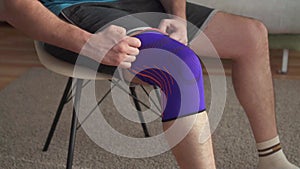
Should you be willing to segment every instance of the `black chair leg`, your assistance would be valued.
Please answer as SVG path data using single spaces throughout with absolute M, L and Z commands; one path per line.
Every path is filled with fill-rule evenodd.
M 137 99 L 137 95 L 135 89 L 135 87 L 130 87 L 130 90 L 131 94 L 135 97 L 132 97 L 136 108 L 138 112 L 138 116 L 141 122 L 141 125 L 143 129 L 145 137 L 150 137 L 145 121 L 143 115 L 141 114 L 141 110 L 142 111 L 139 103 Z
M 65 88 L 64 92 L 59 105 L 58 109 L 57 109 L 55 117 L 52 124 L 51 128 L 47 137 L 47 139 L 43 148 L 43 151 L 47 151 L 53 136 L 57 125 L 63 109 L 66 102 L 67 102 L 68 96 L 69 93 L 72 85 L 72 81 L 73 79 L 74 78 L 70 77 Z
M 156 95 L 159 101 L 160 101 L 160 97 L 161 99 L 160 94 L 158 90 L 158 87 L 154 85 L 153 87 L 155 90 Z
M 79 111 L 80 98 L 82 89 L 83 80 L 81 79 L 77 79 L 75 95 L 74 99 L 73 112 L 71 126 L 70 132 L 69 145 L 68 151 L 67 162 L 66 168 L 69 169 L 73 168 L 72 167 L 74 152 L 76 136 L 77 117 L 76 110 Z

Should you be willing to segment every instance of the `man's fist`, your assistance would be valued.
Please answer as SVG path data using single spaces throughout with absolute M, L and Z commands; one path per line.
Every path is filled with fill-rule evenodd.
M 136 57 L 139 53 L 138 47 L 140 47 L 141 43 L 139 39 L 132 37 L 126 36 L 126 30 L 121 27 L 112 25 L 108 27 L 102 31 L 93 35 L 89 40 L 82 50 L 81 54 L 89 57 L 98 62 L 106 65 L 115 66 L 119 66 L 123 68 L 131 68 L 131 63 L 135 61 Z
M 159 27 L 159 29 L 163 32 L 167 34 L 172 38 L 186 45 L 187 45 L 188 41 L 187 34 L 187 24 L 185 20 L 177 18 L 172 18 L 174 19 L 163 19 L 160 24 Z

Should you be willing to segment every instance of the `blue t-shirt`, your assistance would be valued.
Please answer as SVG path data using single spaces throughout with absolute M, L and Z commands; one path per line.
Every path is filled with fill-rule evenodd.
M 76 4 L 90 2 L 107 2 L 118 1 L 116 0 L 40 0 L 42 4 L 50 10 L 57 15 L 65 8 Z

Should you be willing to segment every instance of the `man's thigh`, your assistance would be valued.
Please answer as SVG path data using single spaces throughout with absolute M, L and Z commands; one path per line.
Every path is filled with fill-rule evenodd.
M 69 7 L 65 9 L 61 12 L 61 17 L 71 23 L 83 29 L 92 33 L 97 33 L 95 32 L 100 31 L 109 25 L 113 24 L 119 26 L 129 29 L 133 27 L 141 27 L 146 25 L 138 19 L 133 17 L 128 16 L 130 13 L 124 10 L 115 8 L 114 6 L 121 6 L 114 3 L 83 3 L 85 4 L 80 4 Z M 127 16 L 126 19 L 119 19 L 124 17 Z
M 205 28 L 191 43 L 191 47 L 198 55 L 212 57 L 216 57 L 218 53 L 221 58 L 228 58 L 233 59 L 245 55 L 249 55 L 254 52 L 259 48 L 256 47 L 265 47 L 267 44 L 267 32 L 265 26 L 261 22 L 254 19 L 236 15 L 223 12 L 217 12 L 210 20 Z M 213 51 L 216 50 L 217 52 Z

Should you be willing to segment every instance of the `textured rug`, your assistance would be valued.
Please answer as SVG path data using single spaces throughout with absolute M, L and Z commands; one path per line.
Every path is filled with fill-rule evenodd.
M 41 68 L 37 68 L 31 70 L 6 88 L 0 92 L 0 168 L 7 169 L 61 169 L 65 168 L 68 143 L 71 114 L 72 109 L 70 103 L 66 106 L 63 113 L 49 149 L 46 153 L 41 151 L 47 135 L 64 88 L 67 80 L 66 78 Z M 230 78 L 227 79 L 228 88 L 226 105 L 222 120 L 213 136 L 215 156 L 218 169 L 254 169 L 257 162 L 255 143 L 246 117 L 234 94 Z M 148 158 L 136 159 L 121 157 L 108 152 L 96 145 L 86 134 L 82 129 L 78 129 L 74 160 L 74 168 L 94 168 L 98 169 L 103 168 L 119 169 L 134 168 L 152 169 L 161 168 L 168 169 L 178 168 L 175 160 L 170 151 L 157 156 Z M 276 102 L 277 118 L 279 131 L 281 135 L 283 147 L 289 160 L 299 166 L 300 162 L 300 100 L 299 96 L 300 92 L 300 81 L 292 80 L 275 80 Z M 107 120 L 115 129 L 124 134 L 136 137 L 143 137 L 143 133 L 139 124 L 130 122 L 121 118 L 113 107 L 111 98 L 108 98 L 101 107 Z M 153 136 L 161 131 L 161 125 L 158 120 L 149 124 L 150 132 Z M 101 91 L 110 86 L 109 82 L 97 82 L 97 90 Z M 205 79 L 206 86 L 209 86 L 207 76 Z M 210 88 L 206 88 L 207 96 L 210 92 Z M 209 95 L 206 100 L 209 104 Z

